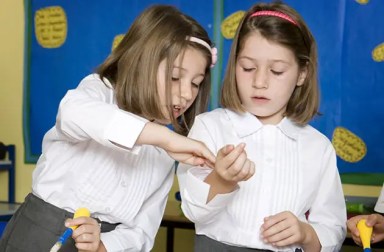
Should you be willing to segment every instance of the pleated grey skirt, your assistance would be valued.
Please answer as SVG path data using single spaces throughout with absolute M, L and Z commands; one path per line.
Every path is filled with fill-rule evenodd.
M 73 218 L 73 214 L 50 204 L 31 194 L 26 197 L 25 201 L 19 208 L 8 223 L 0 240 L 0 252 L 49 252 L 51 248 L 66 229 L 64 225 L 65 220 L 69 218 Z M 72 238 L 69 238 L 61 248 L 59 252 L 74 252 L 78 251 Z M 108 232 L 115 229 L 118 224 L 111 224 L 103 222 L 101 224 L 101 232 Z

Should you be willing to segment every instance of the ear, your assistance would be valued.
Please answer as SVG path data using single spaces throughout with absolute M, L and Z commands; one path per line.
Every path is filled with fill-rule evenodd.
M 301 86 L 303 85 L 305 80 L 307 76 L 308 70 L 307 66 L 303 67 L 305 68 L 301 68 L 303 69 L 300 71 L 297 83 L 297 86 Z

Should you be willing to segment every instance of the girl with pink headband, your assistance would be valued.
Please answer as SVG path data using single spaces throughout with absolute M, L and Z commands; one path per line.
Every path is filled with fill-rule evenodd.
M 75 89 L 68 91 L 61 101 L 55 126 L 46 133 L 43 142 L 43 152 L 34 171 L 32 191 L 8 224 L 0 242 L 0 251 L 24 251 L 34 252 L 49 251 L 68 226 L 81 225 L 72 233 L 72 238 L 64 244 L 61 251 L 150 251 L 162 218 L 169 191 L 173 183 L 175 160 L 192 165 L 214 165 L 215 157 L 202 141 L 194 140 L 186 137 L 196 115 L 206 110 L 210 91 L 210 67 L 214 65 L 217 56 L 206 31 L 200 24 L 174 7 L 165 5 L 155 5 L 146 9 L 136 19 L 120 43 L 97 69 L 95 73 L 86 76 Z M 90 209 L 91 216 L 68 220 L 80 206 Z M 167 124 L 173 124 L 174 132 L 168 128 Z
M 346 234 L 346 207 L 336 161 L 335 151 L 329 139 L 308 124 L 318 113 L 319 103 L 319 89 L 317 81 L 317 52 L 315 40 L 302 18 L 295 10 L 283 3 L 256 3 L 245 15 L 241 21 L 233 41 L 221 94 L 221 108 L 197 116 L 189 136 L 203 142 L 217 155 L 214 169 L 207 167 L 205 169 L 185 164 L 180 165 L 177 170 L 182 201 L 182 209 L 186 216 L 195 223 L 196 232 L 195 245 L 195 252 L 288 251 L 292 252 L 303 251 L 317 252 L 322 251 L 339 251 Z

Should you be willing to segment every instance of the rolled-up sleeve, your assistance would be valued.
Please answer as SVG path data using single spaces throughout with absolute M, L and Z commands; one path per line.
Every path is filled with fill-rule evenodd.
M 134 146 L 136 141 L 148 120 L 126 111 L 119 109 L 114 102 L 114 97 L 112 88 L 105 85 L 100 79 L 90 76 L 83 80 L 76 89 L 68 91 L 60 103 L 59 110 L 56 120 L 56 127 L 61 135 L 74 142 L 79 141 L 85 141 L 89 139 L 93 139 L 101 144 L 112 148 L 125 149 L 131 151 L 138 151 L 138 149 L 134 150 Z

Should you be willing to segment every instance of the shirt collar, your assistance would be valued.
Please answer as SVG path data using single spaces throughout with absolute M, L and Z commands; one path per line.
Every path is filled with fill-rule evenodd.
M 256 132 L 261 129 L 263 125 L 257 117 L 252 114 L 248 112 L 241 113 L 237 113 L 230 110 L 226 109 L 226 112 L 238 136 L 242 138 L 252 134 Z M 286 117 L 284 117 L 280 123 L 275 126 L 280 129 L 287 137 L 297 140 L 299 135 L 299 130 L 300 126 L 299 126 Z

